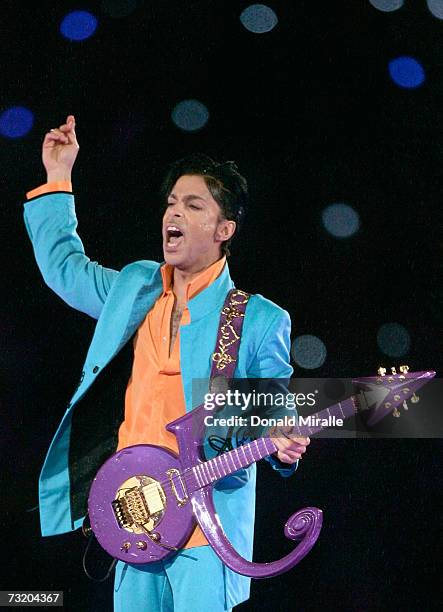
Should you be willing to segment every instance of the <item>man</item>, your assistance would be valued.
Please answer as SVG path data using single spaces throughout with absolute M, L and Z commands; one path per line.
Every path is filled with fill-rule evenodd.
M 202 155 L 173 164 L 164 182 L 166 205 L 162 224 L 164 265 L 146 260 L 127 265 L 119 272 L 99 265 L 88 258 L 78 235 L 70 175 L 79 149 L 75 132 L 75 119 L 71 114 L 63 125 L 45 134 L 42 157 L 48 183 L 28 193 L 24 216 L 39 268 L 47 284 L 68 304 L 98 320 L 79 383 L 49 449 L 40 477 L 40 512 L 42 535 L 55 535 L 82 526 L 90 483 L 101 463 L 117 449 L 143 442 L 177 448 L 174 436 L 165 431 L 165 424 L 192 409 L 192 380 L 209 378 L 221 309 L 228 292 L 233 286 L 226 261 L 227 248 L 243 215 L 247 194 L 246 182 L 231 161 L 221 165 Z M 168 561 L 141 566 L 117 563 L 114 590 L 114 610 L 191 610 L 195 612 L 228 610 L 249 597 L 250 580 L 224 567 L 197 527 L 184 549 Z M 290 321 L 287 312 L 256 294 L 248 301 L 235 376 L 241 378 L 288 378 L 293 371 L 289 363 Z M 256 464 L 218 482 L 214 489 L 214 500 L 223 527 L 238 552 L 249 559 L 252 555 Z M 292 474 L 310 439 L 280 436 L 273 439 L 278 449 L 276 457 L 269 458 L 270 464 L 284 475 Z

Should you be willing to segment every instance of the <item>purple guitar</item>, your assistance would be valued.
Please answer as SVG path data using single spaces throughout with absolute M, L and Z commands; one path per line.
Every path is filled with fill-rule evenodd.
M 204 406 L 200 407 L 167 425 L 167 430 L 174 433 L 178 443 L 179 455 L 165 448 L 146 444 L 132 446 L 122 449 L 109 458 L 99 470 L 90 489 L 88 504 L 91 527 L 102 547 L 113 557 L 135 564 L 154 562 L 172 555 L 186 544 L 197 522 L 216 553 L 227 566 L 238 573 L 256 578 L 276 576 L 292 568 L 311 550 L 319 536 L 322 524 L 322 511 L 314 507 L 308 507 L 297 512 L 288 519 L 284 531 L 287 538 L 300 541 L 296 548 L 280 560 L 267 563 L 255 563 L 242 558 L 231 545 L 220 523 L 212 500 L 212 485 L 219 480 L 275 452 L 277 448 L 269 437 L 260 438 L 207 461 L 200 457 L 200 444 L 203 433 Z M 354 415 L 356 411 L 369 409 L 373 423 L 405 403 L 409 399 L 417 398 L 415 392 L 436 374 L 432 371 L 409 373 L 407 366 L 402 366 L 402 373 L 388 376 L 379 371 L 379 376 L 357 379 L 361 392 L 314 415 L 316 424 L 330 417 L 344 419 Z M 313 427 L 294 427 L 296 435 L 311 435 L 325 428 L 320 424 Z

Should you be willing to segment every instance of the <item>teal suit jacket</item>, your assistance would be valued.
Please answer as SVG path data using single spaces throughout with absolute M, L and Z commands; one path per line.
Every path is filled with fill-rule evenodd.
M 87 409 L 88 423 L 94 425 L 80 434 L 92 439 L 87 461 L 72 454 L 73 422 L 76 408 L 99 378 L 104 376 L 110 364 L 132 337 L 162 291 L 161 264 L 151 261 L 137 261 L 126 266 L 119 272 L 91 261 L 85 254 L 83 245 L 76 231 L 77 223 L 72 193 L 56 192 L 29 200 L 24 206 L 24 219 L 39 268 L 46 283 L 69 305 L 97 319 L 95 331 L 84 364 L 82 377 L 50 445 L 39 479 L 39 506 L 42 536 L 66 533 L 81 526 L 84 513 L 73 507 L 79 498 L 86 499 L 91 477 L 102 462 L 116 449 L 116 437 L 106 444 L 93 441 L 99 425 L 95 411 L 94 404 Z M 289 378 L 292 373 L 290 363 L 290 319 L 288 313 L 260 295 L 252 295 L 247 307 L 235 376 L 241 378 Z M 222 273 L 211 285 L 188 302 L 191 323 L 180 327 L 180 358 L 186 411 L 193 410 L 192 393 L 192 379 L 209 379 L 211 358 L 216 342 L 220 311 L 228 291 L 233 287 L 227 263 Z M 252 559 L 256 468 L 255 464 L 221 481 L 214 489 L 214 501 L 222 524 L 230 540 L 239 553 Z M 230 605 L 234 606 L 248 597 L 250 580 L 226 569 L 226 588 Z M 270 465 L 284 476 L 292 475 L 297 464 L 283 468 L 277 460 L 269 458 Z M 114 426 L 114 432 L 123 418 L 122 411 Z M 96 448 L 106 449 L 97 454 Z

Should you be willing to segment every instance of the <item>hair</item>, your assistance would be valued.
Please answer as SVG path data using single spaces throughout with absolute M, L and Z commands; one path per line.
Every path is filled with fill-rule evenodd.
M 230 255 L 229 247 L 233 239 L 237 235 L 241 228 L 248 204 L 248 188 L 246 179 L 240 174 L 235 161 L 228 161 L 221 163 L 217 162 L 205 154 L 196 153 L 173 162 L 169 167 L 161 185 L 160 191 L 164 207 L 177 180 L 184 175 L 194 175 L 201 176 L 205 181 L 207 187 L 214 199 L 219 205 L 223 219 L 235 221 L 236 225 L 235 234 L 228 240 L 222 243 L 221 250 L 226 256 Z

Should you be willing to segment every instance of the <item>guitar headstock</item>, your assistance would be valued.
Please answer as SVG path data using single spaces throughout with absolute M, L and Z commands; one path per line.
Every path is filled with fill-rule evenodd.
M 353 383 L 359 388 L 359 404 L 360 410 L 369 410 L 368 425 L 374 425 L 383 418 L 390 413 L 397 418 L 401 415 L 399 408 L 409 410 L 408 400 L 414 404 L 419 401 L 419 397 L 415 392 L 435 376 L 435 371 L 426 371 L 410 372 L 408 365 L 402 365 L 397 368 L 392 366 L 389 373 L 385 367 L 379 366 L 377 376 L 353 379 Z

